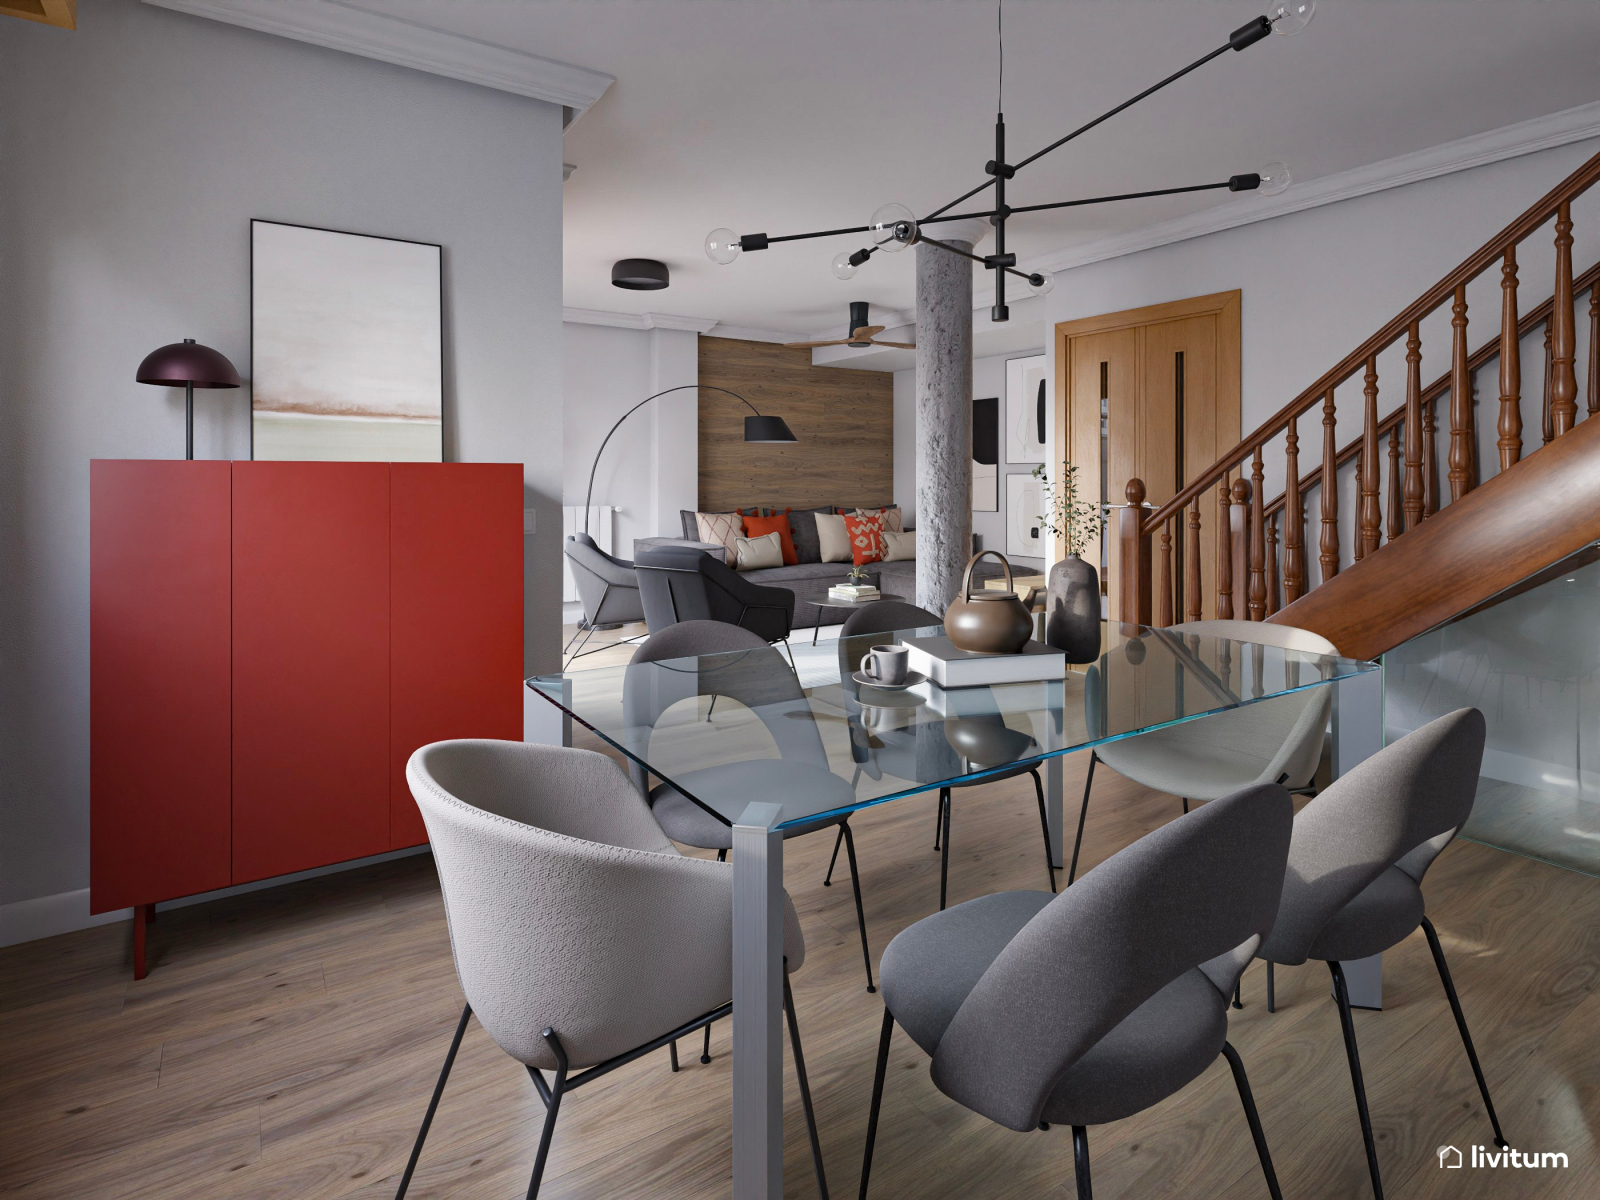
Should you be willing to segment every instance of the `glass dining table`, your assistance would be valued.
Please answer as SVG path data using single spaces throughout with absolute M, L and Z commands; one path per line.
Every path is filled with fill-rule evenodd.
M 1378 664 L 1190 632 L 1112 625 L 1099 661 L 1038 682 L 944 689 L 928 681 L 896 691 L 859 684 L 851 676 L 870 646 L 943 631 L 933 628 L 791 646 L 792 655 L 770 648 L 583 670 L 528 679 L 528 738 L 571 745 L 571 722 L 578 722 L 624 756 L 640 783 L 648 771 L 733 828 L 733 1193 L 737 1200 L 774 1200 L 782 1195 L 782 851 L 785 831 L 1027 764 L 1043 768 L 1052 862 L 1064 863 L 1062 757 L 1071 753 L 1312 688 L 1335 687 L 1332 739 L 1334 774 L 1343 773 L 1382 745 L 1382 687 Z M 1381 976 L 1376 963 L 1354 973 L 1369 1008 L 1381 1004 Z

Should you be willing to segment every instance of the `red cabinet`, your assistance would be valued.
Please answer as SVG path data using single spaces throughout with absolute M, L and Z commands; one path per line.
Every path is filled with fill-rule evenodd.
M 448 737 L 521 738 L 523 481 L 517 464 L 428 464 L 151 461 L 97 461 L 92 465 L 91 668 L 91 910 L 141 905 L 418 844 L 426 835 L 404 781 L 404 763 L 415 746 Z

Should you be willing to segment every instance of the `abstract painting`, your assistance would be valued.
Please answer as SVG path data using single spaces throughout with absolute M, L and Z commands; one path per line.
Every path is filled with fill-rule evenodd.
M 1044 512 L 1045 499 L 1040 480 L 1027 473 L 1007 474 L 1007 526 L 1006 555 L 1043 558 L 1045 544 L 1038 516 Z
M 973 399 L 972 474 L 972 511 L 998 511 L 999 415 L 999 397 Z
M 252 306 L 252 457 L 265 460 L 442 461 L 442 337 L 441 248 L 435 245 L 256 220 L 251 221 Z
M 1006 463 L 1042 463 L 1046 458 L 1046 428 L 1048 401 L 1046 355 L 1041 354 L 1006 361 Z

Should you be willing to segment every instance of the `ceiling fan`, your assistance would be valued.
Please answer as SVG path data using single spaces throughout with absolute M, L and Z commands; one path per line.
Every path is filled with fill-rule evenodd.
M 876 335 L 884 330 L 885 326 L 868 324 L 868 302 L 850 302 L 849 337 L 842 339 L 789 343 L 785 344 L 786 348 L 812 348 L 841 345 L 863 348 L 871 346 L 892 348 L 913 349 L 916 344 L 874 340 Z

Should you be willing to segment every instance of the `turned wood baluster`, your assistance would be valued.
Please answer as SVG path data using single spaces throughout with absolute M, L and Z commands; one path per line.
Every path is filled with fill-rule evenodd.
M 1575 320 L 1571 250 L 1573 242 L 1569 200 L 1559 205 L 1556 226 L 1556 277 L 1552 303 L 1553 332 L 1552 337 L 1553 368 L 1551 413 L 1553 435 L 1558 437 L 1572 430 L 1577 418 L 1577 383 L 1574 370 L 1575 354 Z
M 1553 365 L 1552 360 L 1552 327 L 1551 318 L 1547 318 L 1544 324 L 1544 388 L 1542 404 L 1542 435 L 1544 444 L 1548 444 L 1554 438 L 1551 409 Z
M 1457 287 L 1452 308 L 1452 360 L 1450 402 L 1450 420 L 1449 479 L 1452 502 L 1459 500 L 1476 485 L 1476 443 L 1471 372 L 1468 363 L 1470 353 L 1467 342 L 1467 313 L 1466 288 L 1464 284 Z
M 1188 620 L 1196 621 L 1202 619 L 1203 597 L 1202 593 L 1200 501 L 1198 497 L 1189 507 L 1187 547 L 1185 557 L 1186 578 L 1185 593 Z
M 1600 413 L 1600 286 L 1591 286 L 1590 292 L 1591 298 L 1589 310 L 1590 324 L 1587 411 L 1590 416 Z
M 1424 405 L 1423 420 L 1423 442 L 1424 518 L 1430 517 L 1438 511 L 1439 501 L 1436 425 L 1436 403 L 1430 402 Z
M 1298 465 L 1297 418 L 1290 417 L 1286 433 L 1286 480 L 1283 545 L 1284 549 L 1282 591 L 1285 601 L 1291 603 L 1305 593 L 1306 578 L 1304 548 L 1304 504 L 1301 492 Z
M 1156 624 L 1160 627 L 1167 627 L 1174 624 L 1174 606 L 1172 560 L 1172 537 L 1171 532 L 1172 518 L 1168 519 L 1163 525 L 1160 540 L 1160 573 Z
M 1390 429 L 1389 446 L 1389 466 L 1386 504 L 1387 522 L 1387 539 L 1392 542 L 1404 532 L 1401 491 L 1400 442 L 1400 432 L 1397 425 Z
M 1423 520 L 1424 497 L 1421 394 L 1419 322 L 1413 321 L 1409 328 L 1406 346 L 1407 380 L 1406 384 L 1403 503 L 1403 529 L 1409 531 Z M 1396 535 L 1391 531 L 1391 540 Z
M 1276 516 L 1266 527 L 1265 579 L 1267 590 L 1265 609 L 1265 616 L 1271 616 L 1283 606 L 1280 585 L 1278 543 L 1278 522 Z
M 1218 593 L 1217 618 L 1224 620 L 1233 618 L 1233 570 L 1231 494 L 1228 472 L 1224 471 L 1220 480 L 1218 501 L 1219 515 L 1216 544 Z
M 1255 449 L 1252 467 L 1251 501 L 1249 535 L 1249 620 L 1262 621 L 1267 614 L 1266 552 L 1264 519 L 1265 499 L 1262 448 L 1259 444 Z
M 1518 282 L 1515 248 L 1513 244 L 1507 247 L 1502 272 L 1502 324 L 1500 354 L 1500 412 L 1497 427 L 1500 470 L 1505 470 L 1520 460 L 1522 421 L 1520 409 L 1521 367 L 1517 288 Z
M 1233 574 L 1236 590 L 1236 617 L 1249 621 L 1250 567 L 1250 543 L 1252 500 L 1253 496 L 1251 484 L 1244 476 L 1245 465 L 1240 463 L 1240 477 L 1233 483 L 1233 498 L 1229 516 L 1232 524 L 1231 550 L 1233 557 Z
M 1381 514 L 1379 499 L 1380 468 L 1378 442 L 1377 381 L 1376 358 L 1369 356 L 1364 377 L 1364 418 L 1362 447 L 1360 461 L 1360 500 L 1358 538 L 1358 559 L 1376 551 L 1379 545 Z
M 1323 407 L 1323 459 L 1321 485 L 1321 528 L 1319 544 L 1319 556 L 1322 582 L 1338 574 L 1339 564 L 1337 465 L 1336 422 L 1334 391 L 1331 387 L 1326 394 Z
M 1119 620 L 1126 624 L 1149 626 L 1151 619 L 1151 536 L 1145 525 L 1146 513 L 1143 507 L 1147 489 L 1139 478 L 1129 480 L 1125 490 L 1126 505 L 1118 510 L 1119 561 L 1120 581 Z

